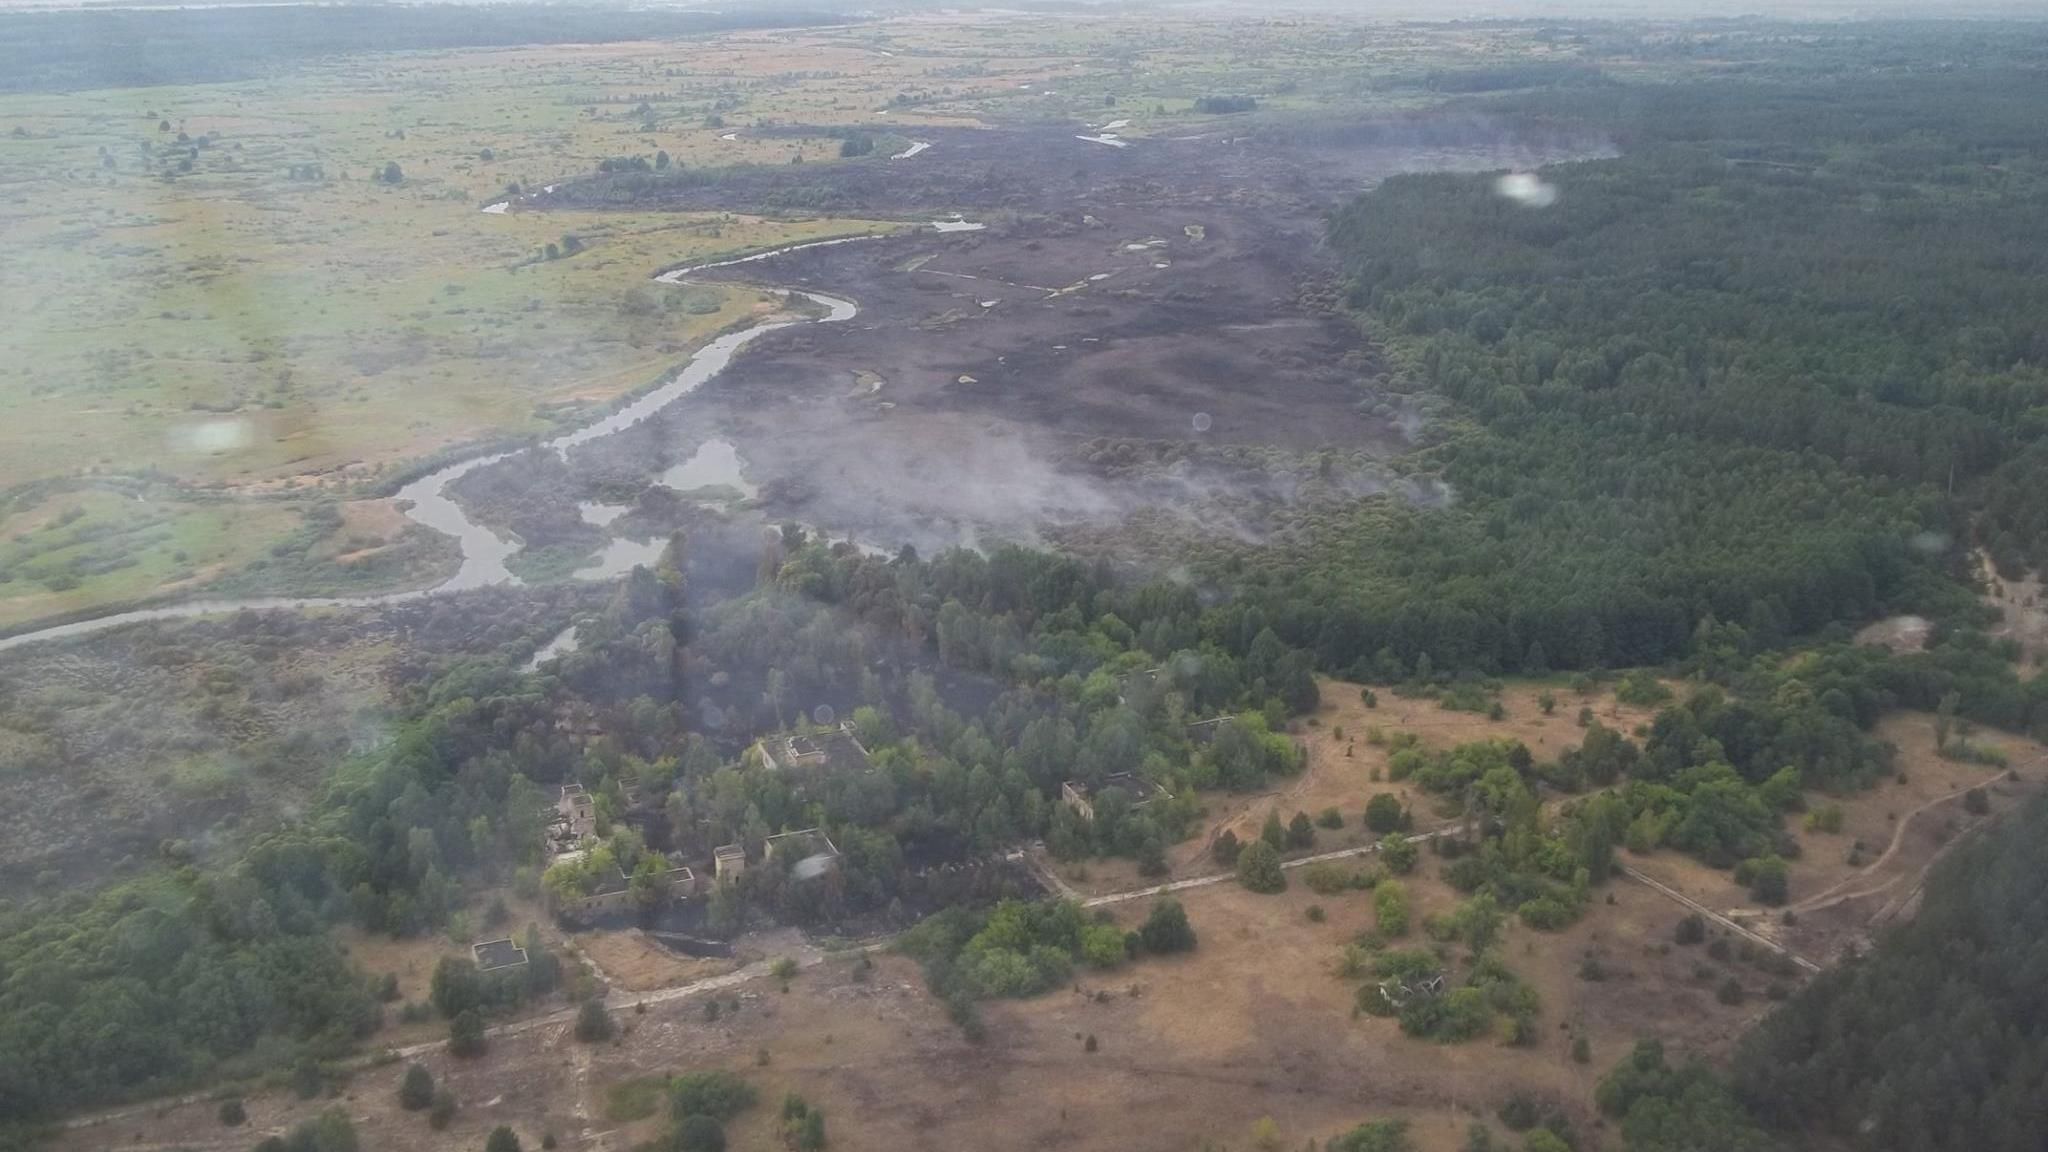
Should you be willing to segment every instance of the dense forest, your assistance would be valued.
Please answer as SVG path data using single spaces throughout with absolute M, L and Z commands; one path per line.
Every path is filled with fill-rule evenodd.
M 1549 169 L 1539 198 L 1505 196 L 1490 176 L 1400 176 L 1341 210 L 1331 224 L 1356 310 L 1392 355 L 1389 388 L 1451 398 L 1457 413 L 1423 454 L 1457 489 L 1462 516 L 1369 505 L 1308 524 L 1303 548 L 1240 558 L 1242 582 L 1262 591 L 1277 633 L 1341 668 L 1389 647 L 1399 659 L 1486 670 L 1634 665 L 1681 655 L 1702 620 L 1732 621 L 1777 640 L 1905 604 L 1938 611 L 1955 603 L 1940 576 L 1961 573 L 1963 550 L 1979 542 L 2008 570 L 2041 559 L 2048 544 L 2034 499 L 2048 424 L 2045 132 L 2028 71 L 1996 67 L 1857 79 L 1831 77 L 1655 86 L 1561 84 L 1474 107 L 1514 119 L 1600 124 L 1623 145 L 1623 156 Z
M 1962 844 L 1929 875 L 1917 917 L 1888 936 L 1871 955 L 1826 973 L 1748 1036 L 1737 1058 L 1736 1088 L 1758 1115 L 1781 1125 L 1826 1131 L 1870 1152 L 1925 1152 L 1958 1147 L 2003 1152 L 2038 1149 L 2048 1131 L 2048 974 L 2043 940 L 2048 940 L 2048 895 L 2040 881 L 2048 872 L 2048 803 L 2037 802 L 2011 822 Z

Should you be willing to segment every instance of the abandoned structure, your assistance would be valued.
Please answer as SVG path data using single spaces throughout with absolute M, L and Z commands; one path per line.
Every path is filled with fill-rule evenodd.
M 566 902 L 560 911 L 592 915 L 601 915 L 632 911 L 634 898 L 631 887 L 632 875 L 621 866 L 603 873 L 594 889 L 578 899 Z M 659 883 L 664 884 L 670 899 L 687 899 L 697 894 L 698 882 L 693 870 L 670 857 L 662 855 L 666 867 L 658 876 Z
M 1389 1007 L 1399 1011 L 1416 998 L 1434 998 L 1442 994 L 1446 980 L 1442 973 L 1436 973 L 1408 983 L 1398 979 L 1383 980 L 1378 985 L 1379 994 Z
M 527 951 L 508 937 L 472 944 L 473 957 L 480 972 L 490 972 L 527 965 L 529 959 Z
M 1199 746 L 1205 746 L 1213 742 L 1222 728 L 1234 722 L 1235 717 L 1227 714 L 1209 719 L 1190 723 L 1185 726 L 1185 731 L 1191 741 Z
M 746 865 L 745 853 L 742 845 L 735 843 L 715 847 L 713 851 L 715 879 L 720 882 L 733 881 L 744 873 Z
M 837 868 L 840 855 L 832 841 L 818 827 L 771 835 L 764 842 L 763 863 L 775 861 L 779 856 L 793 861 L 790 866 L 791 876 L 800 880 L 813 878 Z
M 1100 792 L 1118 788 L 1130 797 L 1132 809 L 1137 809 L 1160 799 L 1171 799 L 1171 793 L 1132 772 L 1118 772 L 1105 777 Z M 1084 781 L 1070 780 L 1063 783 L 1061 789 L 1061 802 L 1085 818 L 1091 820 L 1095 818 L 1094 800 L 1100 793 Z
M 860 743 L 850 722 L 841 722 L 837 727 L 813 733 L 780 733 L 762 738 L 755 746 L 765 766 L 773 770 L 789 771 L 799 768 L 821 768 L 833 763 L 866 769 L 869 762 L 869 751 Z
M 597 826 L 593 799 L 580 783 L 562 785 L 561 793 L 544 833 L 546 857 L 551 863 L 580 852 L 588 841 L 595 838 Z

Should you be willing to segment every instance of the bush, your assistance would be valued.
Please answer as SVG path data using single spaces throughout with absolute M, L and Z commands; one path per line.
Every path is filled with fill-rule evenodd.
M 1638 670 L 1627 675 L 1616 688 L 1616 699 L 1623 703 L 1638 707 L 1653 707 L 1670 699 L 1672 694 L 1669 688 L 1660 683 L 1653 672 L 1646 670 Z
M 1409 927 L 1409 904 L 1405 885 L 1397 881 L 1389 880 L 1377 886 L 1374 899 L 1377 929 L 1383 936 L 1396 937 L 1406 934 Z
M 722 1124 L 754 1104 L 757 1098 L 754 1088 L 738 1076 L 721 1069 L 677 1076 L 671 1083 L 670 1094 L 671 1114 L 680 1121 L 692 1115 L 707 1116 Z
M 1312 865 L 1302 871 L 1302 880 L 1306 887 L 1317 895 L 1334 896 L 1348 889 L 1350 885 L 1348 877 L 1342 868 L 1337 865 L 1325 862 Z
M 1274 894 L 1285 890 L 1287 883 L 1277 850 L 1262 838 L 1247 846 L 1240 855 L 1236 867 L 1236 874 L 1239 881 L 1246 889 L 1257 893 Z
M 1312 923 L 1323 923 L 1326 919 L 1326 913 L 1320 904 L 1312 904 L 1305 911 L 1306 918 Z
M 1736 871 L 1736 880 L 1748 886 L 1752 898 L 1766 905 L 1779 906 L 1787 902 L 1789 885 L 1788 866 L 1783 859 L 1773 854 L 1743 861 Z
M 1833 834 L 1841 831 L 1844 820 L 1844 812 L 1839 805 L 1831 804 L 1809 812 L 1804 819 L 1806 830 Z
M 238 1127 L 247 1122 L 247 1115 L 244 1103 L 240 1097 L 232 1097 L 221 1102 L 217 1114 L 220 1124 L 229 1127 Z
M 1719 985 L 1716 991 L 1716 999 L 1722 1004 L 1732 1006 L 1742 1004 L 1746 997 L 1745 989 L 1739 980 L 1730 975 Z
M 1377 834 L 1384 835 L 1398 830 L 1401 826 L 1403 810 L 1399 799 L 1391 793 L 1382 793 L 1373 797 L 1367 804 L 1364 815 L 1364 821 L 1368 829 Z
M 1399 875 L 1405 875 L 1413 870 L 1419 858 L 1419 847 L 1400 833 L 1391 833 L 1382 842 L 1378 851 L 1390 872 Z
M 679 1152 L 724 1152 L 726 1142 L 722 1124 L 708 1115 L 694 1114 L 682 1118 L 677 1127 L 675 1145 Z
M 1318 825 L 1326 829 L 1335 830 L 1341 829 L 1344 825 L 1344 818 L 1340 810 L 1333 806 L 1324 809 L 1317 819 Z
M 454 1095 L 444 1088 L 435 1094 L 428 1116 L 429 1127 L 437 1131 L 445 1129 L 452 1120 L 457 1110 L 457 1101 Z
M 610 1039 L 614 1031 L 613 1022 L 603 1003 L 596 999 L 587 999 L 579 1008 L 574 1033 L 576 1040 L 585 1043 L 595 1043 Z
M 1704 918 L 1696 913 L 1685 915 L 1678 923 L 1674 932 L 1674 941 L 1680 945 L 1693 945 L 1702 942 L 1707 934 Z
M 485 1152 L 521 1152 L 521 1144 L 515 1132 L 509 1126 L 499 1125 L 490 1132 L 485 1144 Z
M 1988 796 L 1981 787 L 1973 787 L 1966 792 L 1964 798 L 1964 806 L 1966 811 L 1974 815 L 1981 815 L 1988 814 L 1990 807 Z
M 429 1070 L 419 1063 L 408 1064 L 400 1085 L 398 1096 L 402 1108 L 409 1111 L 420 1111 L 431 1107 L 435 1099 L 435 1085 Z

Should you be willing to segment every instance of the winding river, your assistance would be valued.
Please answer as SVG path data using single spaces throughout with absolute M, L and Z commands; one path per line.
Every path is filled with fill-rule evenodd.
M 425 475 L 395 493 L 408 519 L 458 540 L 462 560 L 456 574 L 432 588 L 376 595 L 348 597 L 278 597 L 196 601 L 127 611 L 43 628 L 0 639 L 0 652 L 39 642 L 84 635 L 135 623 L 226 614 L 244 610 L 288 610 L 352 608 L 397 604 L 462 590 L 521 583 L 506 564 L 524 545 L 472 520 L 447 493 L 448 485 L 463 476 L 509 457 L 510 451 L 466 459 Z M 801 324 L 843 322 L 858 313 L 853 301 L 814 292 L 775 288 L 776 295 L 802 297 L 825 309 L 826 315 L 815 319 L 786 319 L 763 322 L 719 336 L 696 351 L 670 380 L 600 420 L 542 443 L 566 458 L 569 451 L 631 427 L 720 374 L 743 345 L 774 330 Z M 678 268 L 653 277 L 658 284 L 681 285 L 692 274 L 759 261 L 794 252 L 879 238 L 871 234 L 800 243 L 737 258 Z

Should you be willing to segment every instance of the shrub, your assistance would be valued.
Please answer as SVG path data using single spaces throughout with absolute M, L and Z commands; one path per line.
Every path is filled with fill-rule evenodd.
M 1844 820 L 1844 812 L 1839 805 L 1831 804 L 1809 812 L 1804 819 L 1806 830 L 1833 834 L 1841 832 Z
M 675 1145 L 679 1152 L 724 1152 L 726 1142 L 723 1127 L 718 1120 L 704 1114 L 693 1114 L 682 1118 L 677 1127 Z
M 1966 792 L 1964 798 L 1964 806 L 1967 812 L 1976 815 L 1983 815 L 1988 813 L 1990 809 L 1988 797 L 1981 787 L 1973 787 Z
M 1409 927 L 1409 904 L 1405 885 L 1397 881 L 1389 880 L 1377 886 L 1374 897 L 1377 928 L 1379 932 L 1388 937 L 1397 937 L 1405 934 Z
M 1738 882 L 1747 885 L 1753 898 L 1766 905 L 1776 906 L 1784 904 L 1788 898 L 1788 867 L 1783 859 L 1773 854 L 1743 861 L 1738 867 L 1735 874 Z
M 1674 932 L 1675 942 L 1681 945 L 1693 945 L 1705 940 L 1706 930 L 1704 918 L 1696 913 L 1685 915 L 1678 923 Z
M 1382 793 L 1373 797 L 1365 808 L 1364 821 L 1368 829 L 1377 834 L 1384 835 L 1398 830 L 1402 822 L 1402 806 L 1398 798 L 1390 793 Z
M 1716 998 L 1720 1003 L 1731 1006 L 1741 1004 L 1746 996 L 1745 989 L 1739 980 L 1730 975 L 1719 985 L 1716 991 Z
M 428 1116 L 429 1127 L 437 1131 L 445 1129 L 452 1120 L 457 1110 L 457 1101 L 454 1095 L 444 1088 L 435 1094 Z
M 1419 858 L 1419 847 L 1398 832 L 1387 836 L 1380 845 L 1379 852 L 1389 871 L 1403 875 L 1412 871 Z
M 247 1122 L 247 1115 L 244 1103 L 240 1097 L 232 1097 L 221 1102 L 217 1114 L 220 1124 L 229 1127 L 238 1127 Z
M 1315 895 L 1334 896 L 1348 889 L 1350 885 L 1349 879 L 1342 868 L 1334 864 L 1326 862 L 1310 866 L 1302 871 L 1302 881 Z
M 485 1143 L 485 1152 L 521 1152 L 521 1144 L 515 1132 L 509 1126 L 499 1125 L 492 1130 Z
M 1648 670 L 1638 670 L 1627 675 L 1616 688 L 1615 695 L 1620 702 L 1639 707 L 1652 707 L 1671 699 L 1671 690 L 1658 681 L 1654 673 Z
M 1340 810 L 1333 806 L 1324 809 L 1317 819 L 1317 824 L 1326 829 L 1336 830 L 1344 827 L 1344 818 Z
M 1312 904 L 1305 911 L 1306 918 L 1313 923 L 1323 923 L 1326 919 L 1326 913 L 1320 904 Z
M 712 1070 L 677 1076 L 670 1084 L 671 1114 L 680 1121 L 692 1115 L 707 1116 L 722 1124 L 754 1104 L 757 1098 L 754 1088 L 735 1074 L 721 1070 Z

